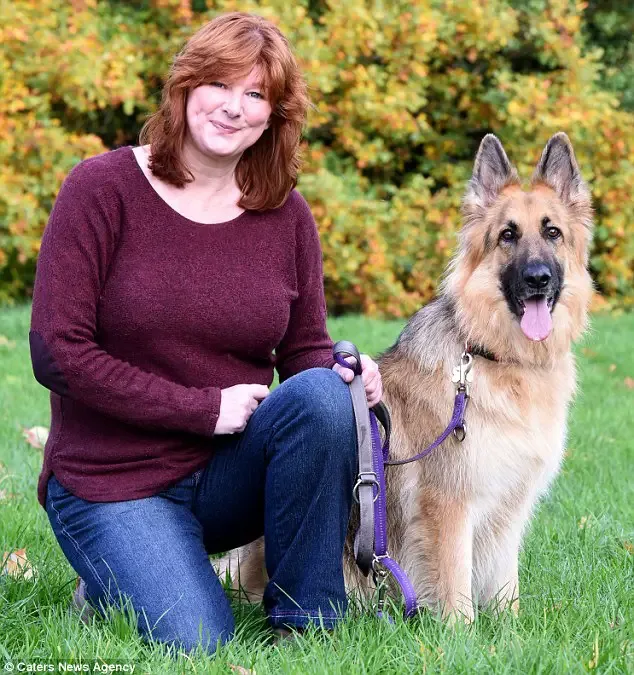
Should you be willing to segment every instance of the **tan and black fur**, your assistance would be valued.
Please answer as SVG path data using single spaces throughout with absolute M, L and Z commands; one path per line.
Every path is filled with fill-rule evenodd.
M 467 437 L 461 444 L 453 436 L 421 462 L 387 468 L 389 550 L 413 582 L 420 604 L 441 611 L 444 616 L 473 618 L 475 605 L 518 608 L 518 552 L 533 509 L 560 469 L 564 453 L 568 409 L 575 391 L 575 366 L 570 344 L 585 330 L 592 285 L 587 269 L 592 217 L 591 202 L 567 136 L 561 132 L 550 139 L 533 174 L 529 189 L 524 190 L 497 137 L 488 134 L 482 141 L 463 203 L 463 222 L 458 249 L 448 269 L 436 299 L 413 315 L 397 340 L 379 359 L 386 403 L 392 415 L 391 458 L 399 459 L 413 456 L 433 441 L 450 421 L 455 393 L 451 370 L 458 364 L 466 342 L 494 354 L 498 361 L 475 355 L 470 400 L 466 413 Z M 240 560 L 239 586 L 258 597 L 264 588 L 262 539 L 227 556 L 220 567 L 234 571 Z M 547 300 L 552 319 L 552 333 L 543 341 L 531 341 L 519 327 L 525 301 L 535 295 L 536 285 Z M 371 589 L 370 583 L 355 567 L 350 537 L 343 559 L 348 588 Z

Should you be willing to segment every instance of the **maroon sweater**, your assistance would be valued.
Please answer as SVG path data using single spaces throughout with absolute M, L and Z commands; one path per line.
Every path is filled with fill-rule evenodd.
M 309 367 L 333 367 L 332 342 L 327 332 L 319 235 L 306 201 L 294 190 L 282 207 L 262 213 L 248 211 L 223 224 L 199 224 L 177 213 L 156 193 L 138 165 L 131 147 L 124 147 L 81 162 L 71 172 L 61 188 L 42 239 L 33 298 L 30 346 L 35 378 L 51 392 L 51 427 L 38 486 L 38 500 L 44 506 L 47 481 L 52 473 L 72 493 L 86 500 L 102 502 L 134 499 L 154 495 L 207 463 L 211 455 L 222 389 L 241 383 L 272 384 L 274 366 L 281 381 Z

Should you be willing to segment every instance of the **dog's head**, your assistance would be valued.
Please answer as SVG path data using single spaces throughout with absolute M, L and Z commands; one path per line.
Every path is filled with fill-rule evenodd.
M 549 140 L 533 173 L 530 189 L 524 191 L 499 139 L 488 134 L 481 143 L 463 204 L 464 224 L 460 234 L 460 248 L 452 263 L 446 284 L 456 303 L 462 331 L 472 340 L 493 351 L 520 361 L 544 362 L 554 355 L 570 348 L 570 342 L 583 331 L 592 287 L 587 268 L 591 231 L 592 210 L 589 191 L 582 179 L 570 141 L 565 133 L 558 133 Z

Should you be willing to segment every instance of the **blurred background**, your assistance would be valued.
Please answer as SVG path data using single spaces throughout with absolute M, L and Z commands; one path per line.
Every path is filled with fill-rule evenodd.
M 568 0 L 331 0 L 206 1 L 202 0 L 14 0 L 0 3 L 0 305 L 28 300 L 31 294 L 40 239 L 58 189 L 69 170 L 82 159 L 124 144 L 136 144 L 142 123 L 158 104 L 162 83 L 174 55 L 201 24 L 222 12 L 237 10 L 258 13 L 274 21 L 291 40 L 308 81 L 314 106 L 306 132 L 303 171 L 299 187 L 310 203 L 321 232 L 327 300 L 330 314 L 359 313 L 382 318 L 405 318 L 430 299 L 454 246 L 462 195 L 480 139 L 488 131 L 498 135 L 524 179 L 528 179 L 547 139 L 561 129 L 570 135 L 584 177 L 591 183 L 596 209 L 596 232 L 590 267 L 599 292 L 593 307 L 620 310 L 634 305 L 634 3 L 623 0 L 581 2 Z

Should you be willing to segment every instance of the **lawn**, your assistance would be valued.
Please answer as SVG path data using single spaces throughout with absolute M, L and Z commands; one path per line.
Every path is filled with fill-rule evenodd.
M 35 573 L 32 579 L 0 576 L 0 670 L 6 661 L 15 664 L 47 664 L 84 659 L 93 673 L 93 661 L 135 665 L 135 672 L 166 673 L 182 672 L 231 673 L 230 663 L 264 673 L 469 673 L 473 672 L 528 673 L 634 672 L 634 501 L 632 473 L 634 454 L 634 316 L 594 316 L 592 331 L 577 349 L 581 389 L 571 413 L 569 443 L 564 468 L 531 524 L 520 560 L 521 609 L 519 617 L 479 615 L 473 625 L 448 628 L 426 612 L 407 622 L 397 619 L 394 624 L 375 619 L 369 611 L 357 610 L 334 634 L 309 633 L 292 642 L 274 646 L 260 609 L 236 606 L 238 637 L 214 657 L 181 654 L 171 659 L 160 646 L 149 647 L 137 637 L 133 624 L 122 613 L 84 627 L 67 609 L 75 577 L 54 539 L 46 515 L 35 499 L 42 452 L 24 441 L 22 428 L 49 425 L 48 393 L 33 379 L 27 341 L 30 307 L 0 309 L 0 553 L 25 548 Z M 374 355 L 394 342 L 403 322 L 380 322 L 356 316 L 329 320 L 332 338 L 355 340 L 361 350 Z

